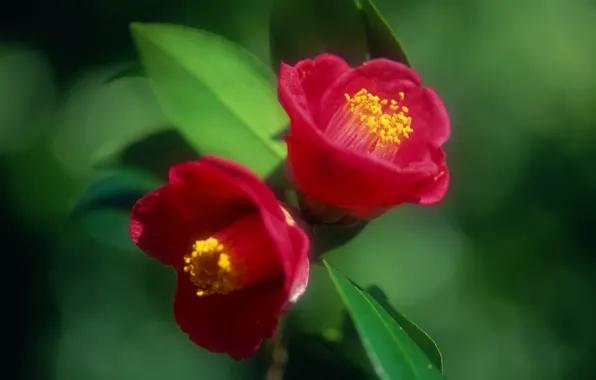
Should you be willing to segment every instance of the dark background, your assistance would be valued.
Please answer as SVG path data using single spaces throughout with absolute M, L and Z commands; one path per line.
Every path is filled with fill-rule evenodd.
M 385 290 L 394 305 L 426 329 L 443 350 L 447 377 L 459 380 L 596 379 L 596 279 L 594 227 L 596 208 L 596 70 L 596 4 L 588 0 L 445 1 L 378 0 L 378 7 L 400 37 L 423 80 L 444 98 L 452 118 L 453 135 L 446 149 L 453 182 L 444 203 L 430 208 L 403 206 L 374 222 L 350 244 L 329 254 L 328 259 L 362 286 L 377 284 Z M 215 32 L 237 42 L 269 63 L 268 22 L 271 0 L 173 1 L 157 0 L 7 1 L 0 12 L 0 212 L 2 268 L 3 379 L 107 380 L 224 379 L 263 377 L 262 357 L 239 364 L 192 345 L 176 327 L 171 311 L 173 274 L 142 255 L 128 239 L 126 201 L 73 218 L 69 215 L 78 198 L 116 153 L 149 132 L 158 134 L 148 161 L 159 166 L 191 155 L 170 128 L 143 77 L 104 82 L 137 59 L 127 26 L 132 20 L 180 23 Z M 290 378 L 343 378 L 333 358 L 317 351 L 297 338 L 308 332 L 332 335 L 341 318 L 341 305 L 322 269 L 315 269 L 308 292 L 291 316 Z

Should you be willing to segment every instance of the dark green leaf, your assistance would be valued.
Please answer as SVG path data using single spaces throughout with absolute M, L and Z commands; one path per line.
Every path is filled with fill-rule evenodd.
M 171 127 L 171 124 L 162 110 L 147 78 L 125 78 L 105 84 L 105 74 L 95 73 L 81 80 L 70 91 L 70 95 L 52 121 L 56 126 L 53 135 L 56 156 L 70 172 L 85 173 L 107 162 L 114 161 L 126 147 L 155 133 Z
M 277 71 L 282 61 L 288 64 L 293 64 L 302 59 L 312 58 L 321 53 L 332 53 L 341 57 L 353 66 L 361 64 L 367 58 L 367 48 L 365 28 L 361 15 L 353 0 L 275 0 L 270 21 L 270 34 L 272 62 L 274 69 Z
M 391 28 L 381 15 L 372 0 L 358 0 L 363 14 L 366 26 L 366 32 L 370 56 L 372 58 L 386 58 L 403 63 L 410 66 L 409 60 L 399 40 L 395 35 Z
M 132 168 L 119 168 L 117 169 L 108 171 L 93 182 L 80 198 L 73 210 L 72 217 L 76 218 L 93 210 L 107 208 L 125 210 L 129 212 L 136 200 L 143 196 L 145 193 L 158 187 L 163 183 L 160 180 L 142 171 Z
M 89 236 L 103 243 L 119 249 L 133 249 L 134 245 L 129 236 L 128 228 L 131 210 L 136 201 L 148 192 L 160 186 L 162 182 L 150 175 L 134 168 L 126 168 L 122 167 L 107 172 L 92 183 L 79 200 L 72 211 L 70 218 L 71 222 L 76 223 Z
M 130 145 L 122 151 L 116 163 L 118 166 L 133 167 L 138 168 L 156 177 L 167 181 L 169 169 L 174 165 L 182 162 L 198 160 L 200 157 L 176 129 L 168 129 L 151 135 Z
M 137 77 L 146 77 L 144 70 L 140 64 L 141 63 L 134 63 L 118 71 L 109 77 L 104 83 L 109 83 L 116 80 L 124 78 Z
M 332 352 L 348 361 L 363 374 L 361 378 L 372 379 L 378 379 L 374 369 L 363 346 L 357 331 L 355 329 L 347 335 L 345 331 L 332 330 L 325 331 L 323 335 L 320 339 L 326 342 L 327 346 Z M 333 334 L 338 335 L 335 337 L 329 335 Z M 351 320 L 348 315 L 348 319 L 351 323 Z M 354 327 L 352 323 L 351 327 Z
M 298 379 L 303 379 L 313 377 L 320 379 L 327 378 L 338 378 L 344 380 L 364 380 L 368 379 L 373 380 L 377 378 L 372 369 L 367 367 L 368 372 L 362 369 L 361 361 L 370 367 L 365 352 L 359 358 L 353 355 L 361 353 L 352 350 L 341 342 L 330 341 L 325 339 L 319 335 L 315 334 L 294 333 L 290 334 L 288 347 L 290 360 L 286 369 L 286 375 L 283 380 Z
M 330 276 L 352 318 L 368 355 L 378 376 L 384 380 L 394 379 L 407 380 L 427 380 L 444 379 L 443 375 L 431 362 L 425 354 L 382 306 L 369 294 L 353 284 L 349 279 L 324 261 Z
M 86 235 L 95 240 L 110 247 L 120 249 L 134 249 L 135 246 L 129 235 L 130 211 L 126 211 L 112 208 L 105 208 L 103 209 L 95 209 L 80 216 L 77 220 L 78 225 Z
M 187 140 L 202 154 L 211 154 L 235 160 L 245 165 L 261 176 L 265 176 L 274 170 L 286 156 L 285 144 L 276 137 L 288 124 L 286 115 L 277 100 L 275 76 L 257 58 L 240 47 L 216 35 L 183 26 L 162 24 L 145 24 L 133 23 L 131 29 L 144 67 L 159 101 L 166 114 Z
M 361 221 L 356 224 L 348 226 L 338 225 L 321 225 L 313 226 L 314 236 L 316 241 L 313 243 L 315 250 L 314 254 L 319 256 L 331 250 L 341 247 L 349 242 L 361 233 L 368 224 L 368 222 Z
M 413 322 L 407 318 L 392 306 L 383 290 L 377 286 L 372 286 L 367 288 L 367 292 L 378 302 L 405 331 L 410 337 L 424 352 L 436 367 L 441 371 L 443 371 L 443 358 L 438 346 L 426 332 Z

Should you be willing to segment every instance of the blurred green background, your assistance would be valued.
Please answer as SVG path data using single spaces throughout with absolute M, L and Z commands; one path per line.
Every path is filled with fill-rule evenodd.
M 437 341 L 444 355 L 446 376 L 453 380 L 579 380 L 596 378 L 596 244 L 594 240 L 596 204 L 596 4 L 593 0 L 445 1 L 377 0 L 379 8 L 402 41 L 422 79 L 442 95 L 451 113 L 453 133 L 447 147 L 452 183 L 447 199 L 436 207 L 403 206 L 370 224 L 353 242 L 328 254 L 328 260 L 364 287 L 375 283 L 384 289 L 395 306 L 419 324 Z M 261 379 L 266 365 L 262 355 L 240 364 L 192 345 L 178 329 L 172 316 L 173 273 L 141 254 L 128 239 L 126 206 L 135 194 L 116 200 L 107 208 L 90 207 L 76 218 L 69 214 L 88 186 L 116 162 L 142 163 L 163 174 L 170 163 L 195 156 L 165 119 L 144 78 L 108 79 L 137 60 L 127 25 L 132 21 L 172 22 L 206 29 L 236 41 L 269 63 L 268 20 L 272 0 L 191 1 L 187 0 L 89 0 L 9 1 L 0 13 L 0 217 L 2 230 L 4 346 L 3 378 L 76 380 Z M 309 290 L 290 317 L 291 342 L 287 379 L 347 377 L 344 365 L 313 349 L 301 336 L 338 327 L 342 306 L 323 269 L 315 267 Z M 126 180 L 152 187 L 154 179 L 133 177 L 103 186 L 121 186 L 126 194 Z M 137 147 L 120 153 L 131 142 Z

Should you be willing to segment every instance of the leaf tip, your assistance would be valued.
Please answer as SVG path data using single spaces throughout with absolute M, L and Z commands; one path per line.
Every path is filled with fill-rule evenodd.
M 130 32 L 133 34 L 131 35 L 136 35 L 144 29 L 144 23 L 138 22 L 131 22 L 129 26 Z

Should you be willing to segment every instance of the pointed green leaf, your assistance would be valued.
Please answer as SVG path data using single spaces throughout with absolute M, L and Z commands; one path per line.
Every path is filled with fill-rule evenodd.
M 287 125 L 287 116 L 277 101 L 275 77 L 272 72 L 250 53 L 223 38 L 203 31 L 177 25 L 133 23 L 131 28 L 146 74 L 152 81 L 154 91 L 167 116 L 195 148 L 202 154 L 212 154 L 235 160 L 247 166 L 261 176 L 268 175 L 285 157 L 285 146 L 278 136 Z
M 374 370 L 368 358 L 357 331 L 352 318 L 348 310 L 344 310 L 343 321 L 339 330 L 334 329 L 326 331 L 320 339 L 326 342 L 327 346 L 336 354 L 346 358 L 363 373 L 370 374 L 374 374 Z M 369 294 L 384 308 L 422 350 L 436 367 L 441 371 L 443 367 L 443 359 L 438 347 L 434 341 L 422 329 L 399 312 L 390 304 L 384 292 L 377 286 L 372 285 L 364 291 Z
M 274 69 L 278 69 L 282 61 L 288 64 L 294 64 L 299 60 L 312 58 L 321 53 L 332 53 L 341 57 L 354 66 L 361 64 L 367 58 L 367 47 L 365 27 L 362 17 L 353 0 L 275 0 L 270 20 L 270 33 L 272 64 Z
M 355 286 L 349 279 L 324 261 L 330 276 L 352 318 L 368 355 L 378 376 L 384 380 L 439 380 L 444 378 L 440 371 L 435 367 L 424 353 L 403 329 L 395 322 L 391 316 L 371 295 Z
M 386 295 L 380 287 L 376 286 L 370 286 L 366 290 L 389 314 L 404 330 L 416 344 L 420 347 L 435 366 L 441 371 L 443 371 L 443 358 L 438 346 L 434 340 L 421 328 L 416 324 L 410 320 L 391 305 Z
M 358 0 L 365 19 L 367 40 L 369 47 L 369 51 L 371 58 L 386 58 L 403 63 L 410 66 L 409 60 L 399 40 L 396 36 L 387 22 L 382 16 L 372 0 Z

